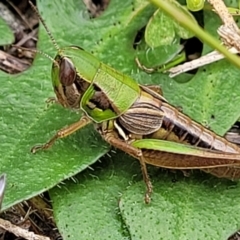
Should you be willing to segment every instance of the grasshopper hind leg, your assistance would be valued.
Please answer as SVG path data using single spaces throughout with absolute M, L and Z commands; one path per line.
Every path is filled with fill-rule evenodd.
M 143 155 L 140 155 L 142 156 L 138 158 L 140 162 L 142 172 L 143 176 L 143 179 L 146 185 L 147 190 L 145 194 L 145 201 L 146 203 L 150 203 L 151 199 L 152 189 L 152 184 L 147 171 L 146 163 L 145 163 Z
M 142 154 L 142 151 L 130 145 L 129 144 L 122 140 L 112 131 L 113 132 L 103 133 L 102 136 L 106 142 L 107 142 L 111 145 L 127 153 L 140 161 L 141 168 L 143 176 L 143 179 L 146 185 L 147 191 L 146 189 L 145 197 L 145 201 L 146 203 L 150 203 L 151 199 L 152 188 L 152 184 L 150 179 L 148 175 L 146 164 L 144 158 Z

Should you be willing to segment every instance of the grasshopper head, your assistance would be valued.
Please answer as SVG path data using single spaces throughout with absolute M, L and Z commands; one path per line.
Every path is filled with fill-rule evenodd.
M 60 56 L 61 55 L 57 55 L 55 59 L 57 61 L 58 65 L 53 64 L 52 71 L 52 78 L 54 90 L 58 100 L 61 105 L 65 107 L 74 108 L 79 108 L 80 100 L 81 100 L 81 96 L 84 90 L 84 88 L 87 88 L 88 83 L 83 80 L 77 75 L 76 70 L 73 64 L 69 58 Z
M 55 93 L 60 104 L 65 107 L 74 108 L 79 108 L 81 98 L 84 93 L 90 85 L 97 71 L 99 65 L 99 61 L 94 57 L 90 54 L 86 52 L 82 49 L 77 47 L 67 47 L 60 50 L 56 57 L 52 67 L 52 81 Z
M 58 53 L 54 60 L 46 54 L 40 51 L 34 51 L 41 53 L 48 58 L 53 61 L 52 70 L 52 83 L 59 103 L 65 107 L 74 108 L 79 108 L 81 99 L 82 96 L 87 89 L 91 83 L 97 71 L 100 64 L 99 60 L 89 53 L 85 52 L 82 48 L 72 46 L 61 49 L 52 35 L 47 26 L 45 22 L 41 16 L 37 8 L 29 0 L 29 3 L 43 25 L 50 39 Z

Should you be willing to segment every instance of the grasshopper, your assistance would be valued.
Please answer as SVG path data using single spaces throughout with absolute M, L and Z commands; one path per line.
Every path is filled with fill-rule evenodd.
M 130 77 L 121 73 L 99 61 L 96 57 L 79 47 L 71 46 L 60 48 L 51 34 L 36 8 L 32 6 L 38 15 L 58 53 L 53 60 L 51 76 L 53 88 L 58 102 L 64 107 L 72 109 L 78 109 L 83 112 L 83 116 L 76 122 L 58 131 L 49 141 L 42 145 L 36 145 L 30 150 L 34 153 L 39 150 L 44 150 L 50 148 L 57 139 L 65 137 L 82 128 L 90 123 L 94 123 L 96 129 L 106 142 L 139 160 L 146 185 L 145 201 L 149 204 L 152 191 L 152 185 L 147 172 L 146 163 L 159 167 L 174 169 L 200 169 L 216 176 L 234 180 L 240 178 L 240 148 L 236 145 L 219 136 L 185 115 L 175 107 L 169 104 L 161 94 L 160 88 L 156 86 L 146 86 L 140 85 Z

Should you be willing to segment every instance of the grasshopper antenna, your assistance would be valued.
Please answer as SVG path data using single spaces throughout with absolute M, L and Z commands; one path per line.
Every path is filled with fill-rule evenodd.
M 53 58 L 44 52 L 40 51 L 41 50 L 26 48 L 22 47 L 12 44 L 11 46 L 15 48 L 20 50 L 27 51 L 35 53 L 39 53 L 39 54 L 44 56 L 50 60 L 57 66 L 59 67 L 59 65 L 57 61 Z
M 52 35 L 45 22 L 41 16 L 37 8 L 33 4 L 30 0 L 29 3 L 32 8 L 37 15 L 39 19 L 43 25 L 50 39 L 57 50 L 59 52 L 60 52 L 60 48 L 57 43 L 53 36 Z M 43 52 L 42 54 L 44 55 Z

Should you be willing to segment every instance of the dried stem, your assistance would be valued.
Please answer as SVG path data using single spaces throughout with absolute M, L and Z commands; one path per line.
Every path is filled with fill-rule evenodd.
M 4 229 L 9 232 L 13 233 L 15 236 L 24 238 L 28 240 L 50 240 L 50 238 L 43 236 L 38 235 L 34 233 L 12 224 L 12 223 L 6 220 L 0 218 L 0 227 Z

